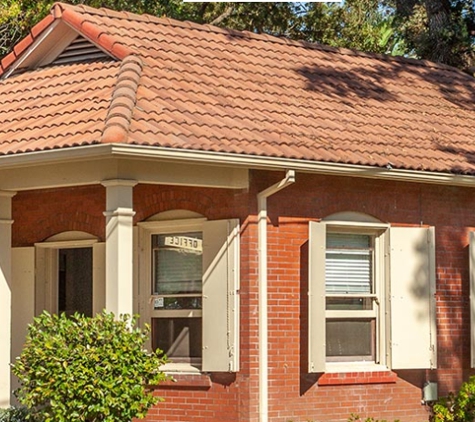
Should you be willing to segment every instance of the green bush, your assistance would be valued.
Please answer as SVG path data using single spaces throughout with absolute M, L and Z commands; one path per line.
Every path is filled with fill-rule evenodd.
M 11 407 L 7 409 L 0 409 L 0 422 L 26 422 L 27 420 L 30 422 L 34 422 L 34 418 L 30 417 L 30 413 L 28 409 L 24 407 Z
M 456 394 L 451 393 L 446 397 L 442 398 L 433 406 L 434 422 L 473 422 L 475 419 L 475 376 L 471 376 L 468 381 L 463 383 L 459 390 Z
M 386 420 L 382 420 L 376 419 L 372 417 L 368 417 L 364 419 L 360 418 L 360 416 L 356 414 L 351 414 L 349 418 L 348 417 L 348 422 L 387 422 Z M 401 422 L 398 420 L 394 420 L 394 422 Z
M 20 380 L 20 387 L 15 393 L 20 402 L 30 410 L 33 417 L 46 422 L 125 422 L 137 418 L 143 418 L 149 408 L 160 400 L 152 395 L 147 386 L 156 385 L 167 378 L 158 368 L 167 360 L 155 353 L 149 353 L 144 350 L 144 344 L 148 337 L 148 333 L 136 327 L 136 319 L 125 316 L 115 321 L 114 315 L 106 312 L 91 318 L 76 314 L 71 317 L 54 315 L 44 312 L 29 327 L 26 343 L 21 355 L 13 366 L 13 372 Z

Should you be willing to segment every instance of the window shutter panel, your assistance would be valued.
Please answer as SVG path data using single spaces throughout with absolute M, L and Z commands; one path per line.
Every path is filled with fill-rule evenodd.
M 203 307 L 202 311 L 203 339 L 202 370 L 210 372 L 235 372 L 239 370 L 239 250 L 240 246 L 239 235 L 239 219 L 207 221 L 203 226 Z
M 35 248 L 35 286 L 35 316 L 40 315 L 45 309 L 50 313 L 54 311 L 50 307 L 50 286 L 48 270 L 49 259 L 47 255 L 49 251 L 45 248 Z
M 24 344 L 28 324 L 33 321 L 35 304 L 35 251 L 34 247 L 12 248 L 11 260 L 12 264 L 12 359 L 20 355 Z
M 435 241 L 433 228 L 400 228 L 390 228 L 390 278 L 391 352 L 391 368 L 396 369 L 409 369 L 436 368 L 436 332 L 435 309 Z
M 309 254 L 308 258 L 309 272 L 308 276 L 309 294 L 309 313 L 308 330 L 309 344 L 308 371 L 311 373 L 325 372 L 326 351 L 325 324 L 325 264 L 326 242 L 326 230 L 325 223 L 309 222 Z
M 474 368 L 475 366 L 475 232 L 469 232 L 469 255 L 470 277 L 470 298 L 471 332 L 471 367 Z
M 105 243 L 103 242 L 93 244 L 93 311 L 93 315 L 100 313 L 105 309 Z

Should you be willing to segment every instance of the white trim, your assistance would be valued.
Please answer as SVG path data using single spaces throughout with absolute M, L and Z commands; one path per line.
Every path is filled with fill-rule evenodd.
M 169 161 L 176 161 L 193 162 L 198 164 L 221 165 L 267 170 L 281 170 L 288 169 L 308 173 L 357 177 L 376 179 L 460 186 L 475 187 L 475 176 L 459 175 L 440 172 L 426 172 L 413 170 L 391 169 L 359 165 L 331 163 L 318 161 L 255 156 L 249 155 L 189 150 L 137 145 L 107 144 L 101 144 L 44 151 L 32 152 L 0 156 L 0 169 L 7 168 L 22 167 L 26 165 L 52 163 L 74 160 L 109 157 L 151 158 Z
M 31 55 L 33 55 L 38 45 L 42 43 L 54 30 L 59 24 L 59 20 L 57 20 L 52 22 L 49 26 L 33 43 L 24 54 L 22 54 L 20 58 L 16 60 L 15 64 L 6 72 L 2 79 L 6 79 L 19 68 L 20 68 L 23 63 L 28 60 Z
M 139 182 L 135 180 L 125 179 L 106 179 L 101 182 L 101 184 L 105 187 L 115 187 L 119 186 L 132 187 L 136 186 Z
M 377 364 L 373 362 L 326 362 L 326 368 L 325 373 L 352 373 L 359 372 L 357 373 L 366 372 L 391 372 L 389 368 L 385 365 Z
M 99 241 L 96 239 L 87 239 L 85 240 L 81 240 L 59 241 L 54 241 L 50 242 L 46 241 L 39 243 L 35 243 L 34 246 L 38 248 L 53 249 L 60 249 L 79 248 L 83 248 L 91 246 Z
M 204 217 L 200 218 L 196 218 L 177 220 L 170 220 L 150 221 L 138 222 L 137 225 L 139 228 L 149 233 L 148 234 L 157 230 L 161 233 L 169 233 L 173 232 L 177 230 L 183 231 L 194 230 L 202 230 L 202 224 L 208 220 Z

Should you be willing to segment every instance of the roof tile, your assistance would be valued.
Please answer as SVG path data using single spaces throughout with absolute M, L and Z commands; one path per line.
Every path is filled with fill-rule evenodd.
M 117 63 L 74 64 L 35 70 L 0 81 L 0 154 L 20 153 L 104 142 L 126 142 L 130 144 L 298 159 L 385 167 L 389 162 L 394 168 L 475 174 L 475 141 L 472 128 L 475 115 L 475 79 L 453 68 L 433 63 L 375 55 L 268 36 L 161 18 L 59 3 L 54 8 L 54 16 L 67 22 L 84 36 L 123 62 Z M 52 15 L 32 29 L 33 39 L 54 20 Z M 13 53 L 2 60 L 1 72 L 12 64 L 18 56 Z M 15 48 L 18 55 L 33 42 L 30 37 Z

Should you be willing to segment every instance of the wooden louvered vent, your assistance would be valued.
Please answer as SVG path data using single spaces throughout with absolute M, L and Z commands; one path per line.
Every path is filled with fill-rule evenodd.
M 72 63 L 76 63 L 92 61 L 106 61 L 113 60 L 113 58 L 101 50 L 84 38 L 79 36 L 65 49 L 62 51 L 50 65 L 60 65 Z

